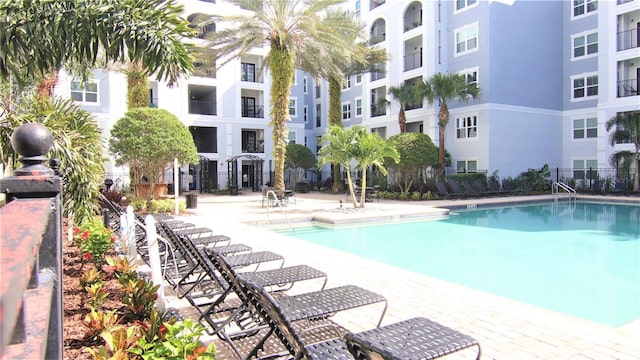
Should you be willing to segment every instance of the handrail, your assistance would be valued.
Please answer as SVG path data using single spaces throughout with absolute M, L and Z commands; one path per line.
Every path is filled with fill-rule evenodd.
M 577 194 L 576 190 L 571 187 L 565 183 L 561 182 L 554 182 L 552 186 L 552 196 L 553 194 L 557 194 L 559 193 L 559 189 L 562 189 L 568 193 L 571 197 L 576 198 Z
M 266 195 L 268 201 L 269 199 L 269 195 L 272 195 L 273 198 L 280 209 L 290 227 L 292 227 L 292 226 L 289 220 L 285 211 L 285 206 L 278 197 L 275 191 L 273 190 L 267 190 Z M 269 213 L 269 208 L 271 207 L 267 205 L 267 213 Z

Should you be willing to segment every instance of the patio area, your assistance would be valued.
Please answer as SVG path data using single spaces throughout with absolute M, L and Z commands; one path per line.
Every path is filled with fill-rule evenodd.
M 418 316 L 423 316 L 472 336 L 482 345 L 482 359 L 640 359 L 640 319 L 619 328 L 615 328 L 554 312 L 408 271 L 370 260 L 297 240 L 268 230 L 271 225 L 288 226 L 317 217 L 329 222 L 348 218 L 352 221 L 397 221 L 409 217 L 437 218 L 447 214 L 447 209 L 474 207 L 484 203 L 507 203 L 531 201 L 533 197 L 511 197 L 411 202 L 383 201 L 367 203 L 364 212 L 347 211 L 351 206 L 344 195 L 322 194 L 318 193 L 296 194 L 296 201 L 283 210 L 276 208 L 263 208 L 261 204 L 262 193 L 245 191 L 236 196 L 222 196 L 199 194 L 197 208 L 188 211 L 192 213 L 178 217 L 199 226 L 213 228 L 214 232 L 230 236 L 233 243 L 243 243 L 253 247 L 254 251 L 267 250 L 283 255 L 287 265 L 306 264 L 326 272 L 329 278 L 328 287 L 350 284 L 357 285 L 386 296 L 389 304 L 383 325 Z M 360 331 L 375 327 L 380 308 L 365 308 L 337 315 L 332 319 L 350 331 Z M 218 359 L 233 359 L 222 341 L 213 337 L 219 349 Z M 475 350 L 466 350 L 446 358 L 475 359 Z M 168 298 L 168 305 L 189 312 L 183 303 L 173 298 Z M 303 293 L 306 285 L 300 283 L 292 290 Z M 637 197 L 627 199 L 636 203 L 640 202 Z M 552 196 L 535 197 L 536 201 Z M 616 196 L 617 201 L 624 199 Z M 604 197 L 596 196 L 602 201 Z

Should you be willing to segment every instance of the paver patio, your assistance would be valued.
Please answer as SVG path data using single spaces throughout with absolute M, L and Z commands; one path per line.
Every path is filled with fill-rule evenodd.
M 230 236 L 233 243 L 244 243 L 258 250 L 269 250 L 286 256 L 286 265 L 306 264 L 327 272 L 329 276 L 328 286 L 355 284 L 384 295 L 390 301 L 383 325 L 416 316 L 423 316 L 475 337 L 481 343 L 483 359 L 640 359 L 640 319 L 619 328 L 611 327 L 540 308 L 394 267 L 367 259 L 294 239 L 253 225 L 267 225 L 274 222 L 285 224 L 300 221 L 319 213 L 345 215 L 338 212 L 341 199 L 343 208 L 348 206 L 343 195 L 321 194 L 298 194 L 296 204 L 292 204 L 283 212 L 278 209 L 261 207 L 261 193 L 244 192 L 237 196 L 199 195 L 197 209 L 190 210 L 193 214 L 180 216 L 197 225 L 210 227 L 216 232 Z M 377 218 L 386 213 L 439 215 L 430 208 L 464 207 L 486 202 L 509 202 L 533 199 L 529 197 L 512 197 L 508 198 L 494 198 L 413 202 L 381 201 L 367 204 L 364 215 Z M 349 330 L 360 331 L 374 327 L 380 309 L 372 307 L 337 315 L 334 320 Z M 469 350 L 446 358 L 475 358 L 475 351 Z M 219 358 L 234 358 L 223 352 L 222 345 Z M 169 306 L 180 306 L 179 302 L 170 299 Z M 302 286 L 295 291 L 305 291 Z M 221 341 L 214 337 L 217 344 Z

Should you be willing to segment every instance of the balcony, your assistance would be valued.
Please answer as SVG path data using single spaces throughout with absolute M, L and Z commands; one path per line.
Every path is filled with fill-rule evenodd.
M 387 106 L 382 104 L 373 104 L 375 105 L 371 105 L 371 117 L 383 116 L 387 114 L 386 113 Z
M 385 3 L 385 0 L 371 0 L 370 3 L 370 10 L 377 8 L 379 6 L 380 6 Z
M 241 142 L 242 146 L 241 151 L 244 153 L 264 153 L 264 130 L 257 129 L 255 130 L 242 130 L 242 137 Z
M 416 28 L 422 25 L 422 6 L 420 2 L 414 2 L 408 6 L 403 18 L 404 28 L 404 32 L 406 32 Z
M 407 71 L 422 67 L 422 52 L 420 51 L 415 51 L 404 56 L 404 71 Z
M 250 105 L 246 105 L 248 106 L 242 106 L 241 111 L 241 115 L 242 117 L 253 118 L 264 118 L 264 107 L 260 105 L 256 105 L 252 106 Z
M 371 81 L 374 81 L 386 78 L 386 71 L 375 71 L 371 73 Z
M 636 48 L 640 47 L 640 40 L 638 37 L 638 28 L 634 28 L 628 30 L 622 31 L 617 33 L 617 51 L 623 51 L 629 49 Z
M 639 79 L 628 79 L 626 80 L 618 81 L 617 86 L 617 97 L 619 98 L 623 97 L 636 96 L 638 95 L 639 83 Z
M 210 101 L 197 100 L 191 99 L 189 102 L 189 114 L 210 115 L 217 115 L 217 106 L 216 102 Z

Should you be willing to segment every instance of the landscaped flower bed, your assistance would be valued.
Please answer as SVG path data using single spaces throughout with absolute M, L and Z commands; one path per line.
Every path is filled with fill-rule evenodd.
M 99 218 L 73 229 L 74 239 L 71 241 L 65 240 L 63 254 L 64 358 L 77 360 L 88 359 L 153 359 L 158 358 L 187 359 L 213 359 L 215 354 L 215 346 L 206 347 L 198 340 L 203 332 L 200 324 L 187 320 L 178 322 L 176 314 L 161 314 L 155 309 L 156 287 L 136 272 L 126 259 L 116 256 L 113 250 L 113 243 L 117 240 L 112 232 L 102 227 Z

